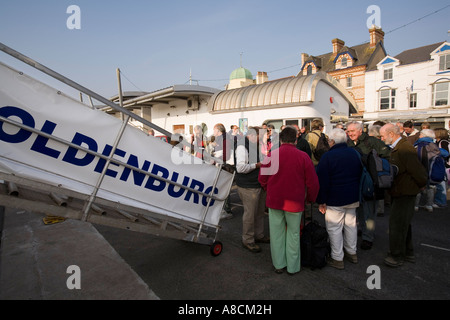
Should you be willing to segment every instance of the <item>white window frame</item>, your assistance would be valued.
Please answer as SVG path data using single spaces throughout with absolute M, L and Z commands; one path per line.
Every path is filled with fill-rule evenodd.
M 449 105 L 450 95 L 449 97 L 450 91 L 450 80 L 446 81 L 442 81 L 433 83 L 432 88 L 432 106 L 435 107 L 445 107 Z M 437 100 L 438 100 L 440 104 L 436 104 Z
M 380 89 L 379 92 L 378 106 L 380 111 L 386 110 L 390 110 L 395 109 L 395 107 L 396 89 L 390 88 L 386 88 L 384 89 Z M 382 105 L 386 105 L 389 107 L 385 108 L 382 108 Z M 385 94 L 388 93 L 388 95 Z
M 409 108 L 412 109 L 417 109 L 417 93 L 410 93 L 409 96 Z
M 439 71 L 445 71 L 450 70 L 450 53 L 446 54 L 444 54 L 439 56 Z
M 388 67 L 383 70 L 383 80 L 393 80 L 393 67 Z
M 346 88 L 352 88 L 353 86 L 353 81 L 352 76 L 348 76 L 347 78 L 346 76 Z

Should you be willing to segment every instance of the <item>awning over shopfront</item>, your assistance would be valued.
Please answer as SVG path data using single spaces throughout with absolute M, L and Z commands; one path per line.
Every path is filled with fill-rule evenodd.
M 425 110 L 400 111 L 374 112 L 376 113 L 365 114 L 363 120 L 366 122 L 374 121 L 378 120 L 388 122 L 403 121 L 411 120 L 415 122 L 445 122 L 445 119 L 450 118 L 449 109 L 445 108 L 441 108 L 443 109 Z

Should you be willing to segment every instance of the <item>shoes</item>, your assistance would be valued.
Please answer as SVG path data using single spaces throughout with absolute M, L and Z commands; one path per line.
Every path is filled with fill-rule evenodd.
M 261 248 L 257 245 L 255 243 L 251 243 L 245 244 L 247 243 L 242 243 L 243 247 L 254 253 L 257 253 L 261 251 Z
M 255 239 L 255 242 L 258 243 L 270 243 L 270 237 L 268 236 L 264 236 L 264 237 L 259 239 Z
M 392 267 L 398 267 L 402 265 L 403 263 L 403 261 L 395 258 L 390 255 L 389 255 L 384 259 L 384 263 L 389 266 Z
M 222 211 L 220 219 L 223 220 L 227 220 L 233 218 L 233 214 L 230 212 Z
M 372 247 L 373 243 L 369 241 L 365 240 L 363 240 L 361 244 L 361 249 L 366 250 L 370 250 Z
M 275 268 L 275 273 L 280 274 L 284 273 L 284 270 L 288 268 L 285 267 L 284 268 L 278 269 Z M 286 273 L 291 276 L 292 276 L 298 273 L 298 272 L 291 273 L 291 272 L 286 271 Z
M 349 261 L 354 264 L 357 264 L 358 262 L 357 255 L 355 254 L 351 254 L 347 253 L 344 249 L 344 258 L 345 258 Z
M 434 209 L 447 208 L 447 205 L 441 205 L 434 203 L 432 206 Z
M 433 206 L 427 205 L 426 204 L 425 208 L 427 211 L 431 213 L 432 211 L 433 213 Z
M 282 274 L 283 273 L 285 268 L 280 268 L 282 269 L 275 269 L 275 273 L 280 274 Z
M 414 208 L 415 212 L 418 212 L 419 209 L 418 206 L 415 206 Z
M 414 255 L 409 255 L 404 257 L 404 261 L 411 262 L 409 263 L 414 263 L 416 262 L 415 257 Z
M 339 261 L 332 259 L 334 258 L 329 257 L 328 259 L 327 257 L 327 263 L 328 265 L 337 269 L 342 270 L 344 269 L 344 263 L 343 261 Z

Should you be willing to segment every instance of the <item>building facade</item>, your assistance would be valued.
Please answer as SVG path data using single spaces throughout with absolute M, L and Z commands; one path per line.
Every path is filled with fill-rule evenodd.
M 441 42 L 404 51 L 395 57 L 387 56 L 377 64 L 376 69 L 367 71 L 365 78 L 365 94 L 366 100 L 364 116 L 364 120 L 368 121 L 375 120 L 398 121 L 412 120 L 417 123 L 426 121 L 431 123 L 433 127 L 444 127 L 449 128 L 450 122 L 449 106 L 450 94 L 450 42 Z
M 379 62 L 387 55 L 383 45 L 384 37 L 384 33 L 381 28 L 374 26 L 369 30 L 370 38 L 370 42 L 350 47 L 346 46 L 344 41 L 337 38 L 332 40 L 332 52 L 316 56 L 306 54 L 302 52 L 302 66 L 299 75 L 306 75 L 313 74 L 319 71 L 324 71 L 337 80 L 347 89 L 357 103 L 359 112 L 352 116 L 362 117 L 365 109 L 365 75 L 367 71 L 374 70 Z

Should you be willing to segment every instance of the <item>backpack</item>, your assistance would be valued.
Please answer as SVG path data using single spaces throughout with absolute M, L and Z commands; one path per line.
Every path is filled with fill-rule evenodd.
M 438 145 L 441 150 L 441 155 L 443 156 L 446 163 L 446 168 L 450 168 L 450 154 L 449 156 L 450 142 L 447 140 L 440 140 Z
M 360 179 L 360 194 L 359 198 L 361 203 L 364 200 L 373 200 L 375 197 L 375 188 L 372 176 L 362 161 L 360 153 L 356 150 L 355 150 L 361 162 L 362 169 L 362 173 Z
M 445 163 L 444 159 L 441 154 L 439 147 L 434 143 L 430 142 L 426 143 L 419 143 L 417 150 L 419 159 L 424 166 L 427 170 L 428 174 L 428 180 L 431 185 L 435 185 L 439 184 L 446 179 Z
M 321 133 L 320 137 L 316 132 L 311 132 L 313 133 L 319 137 L 317 144 L 313 152 L 314 157 L 319 161 L 323 154 L 329 150 L 330 148 L 329 143 L 328 145 L 328 140 L 324 133 Z
M 327 265 L 327 258 L 331 251 L 328 233 L 325 227 L 321 226 L 318 222 L 313 221 L 304 226 L 300 239 L 301 245 L 301 265 L 305 267 L 310 267 L 312 271 L 317 268 L 320 269 Z
M 375 188 L 382 189 L 387 189 L 391 188 L 394 178 L 398 171 L 398 168 L 390 163 L 387 159 L 380 157 L 375 149 L 372 149 L 369 153 L 365 159 L 368 170 L 372 178 Z

